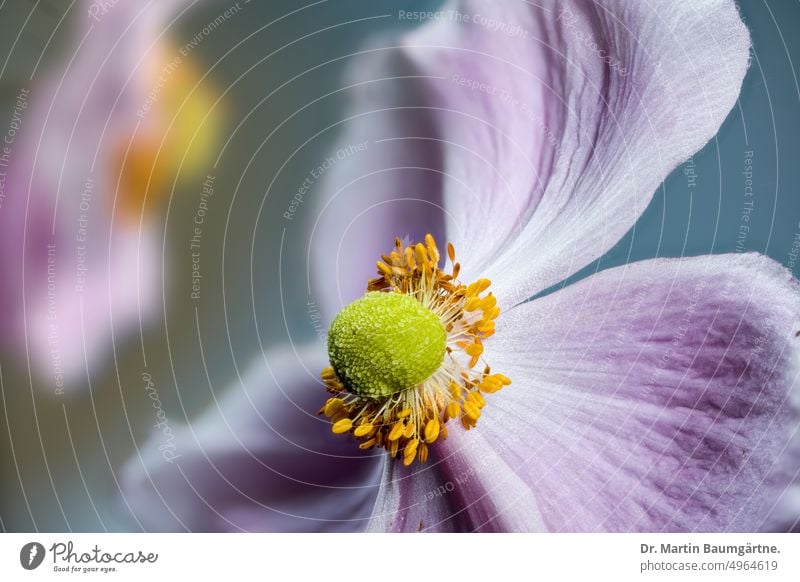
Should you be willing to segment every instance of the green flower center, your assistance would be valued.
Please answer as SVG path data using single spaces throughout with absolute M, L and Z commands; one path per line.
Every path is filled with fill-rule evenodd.
M 337 375 L 352 393 L 369 398 L 381 398 L 410 388 L 426 380 L 440 367 L 444 358 L 446 346 L 446 331 L 438 316 L 411 296 L 392 292 L 370 292 L 343 309 L 332 322 L 328 336 L 328 351 L 331 364 Z

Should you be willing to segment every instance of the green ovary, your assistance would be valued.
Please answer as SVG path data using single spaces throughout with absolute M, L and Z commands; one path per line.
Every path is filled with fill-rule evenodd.
M 343 309 L 332 322 L 328 336 L 328 351 L 331 364 L 337 375 L 351 392 L 364 397 L 381 398 L 415 386 L 430 377 L 442 363 L 446 347 L 446 332 L 437 315 L 410 296 L 391 292 L 370 292 Z

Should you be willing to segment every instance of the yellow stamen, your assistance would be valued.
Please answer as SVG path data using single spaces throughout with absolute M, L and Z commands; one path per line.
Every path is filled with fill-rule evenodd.
M 409 456 L 413 459 L 416 454 L 419 443 L 419 439 L 411 439 L 406 446 L 404 450 L 404 456 Z
M 497 318 L 499 316 L 500 312 L 500 308 L 496 306 L 484 312 L 484 319 L 489 320 L 493 320 Z
M 344 408 L 344 401 L 339 398 L 330 398 L 326 403 L 324 409 L 324 414 L 330 417 L 334 416 L 336 413 Z
M 471 356 L 480 356 L 483 352 L 483 348 L 482 344 L 477 341 L 475 343 L 470 345 L 465 349 L 466 353 Z
M 479 419 L 481 413 L 479 409 L 471 400 L 465 401 L 463 406 L 465 414 L 471 419 L 475 421 Z
M 428 460 L 428 449 L 427 444 L 421 443 L 418 448 L 418 458 L 419 462 L 424 463 Z
M 391 276 L 392 274 L 392 270 L 389 266 L 382 262 L 378 261 L 376 264 L 379 271 L 382 273 L 387 276 Z
M 369 423 L 365 423 L 355 428 L 353 432 L 354 436 L 358 437 L 362 437 L 370 434 L 374 430 L 374 426 Z
M 352 422 L 349 418 L 345 418 L 340 420 L 333 424 L 332 428 L 332 432 L 336 434 L 341 434 L 349 432 L 352 428 Z
M 393 426 L 388 436 L 388 441 L 397 441 L 404 433 L 405 429 L 405 425 L 401 422 L 396 422 Z
M 446 408 L 446 414 L 448 419 L 452 419 L 456 418 L 460 415 L 461 409 L 459 402 L 450 402 Z
M 425 439 L 427 443 L 431 443 L 435 442 L 439 435 L 440 431 L 440 422 L 436 419 L 432 419 L 426 424 L 424 432 L 425 434 Z
M 427 254 L 424 246 L 420 243 L 418 243 L 415 248 L 416 260 L 420 265 L 427 264 L 428 260 Z

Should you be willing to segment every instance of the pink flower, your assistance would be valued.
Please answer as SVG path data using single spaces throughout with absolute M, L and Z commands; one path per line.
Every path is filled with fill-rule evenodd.
M 451 2 L 411 34 L 359 54 L 349 84 L 356 97 L 354 112 L 342 122 L 341 155 L 325 174 L 326 194 L 311 237 L 312 283 L 325 322 L 364 293 L 380 254 L 390 251 L 395 235 L 419 241 L 430 231 L 458 249 L 462 281 L 490 278 L 501 314 L 485 347 L 485 359 L 514 382 L 486 398 L 477 426 L 469 432 L 450 422 L 448 438 L 430 438 L 428 463 L 402 463 L 375 447 L 361 453 L 350 435 L 330 435 L 330 423 L 315 414 L 323 402 L 318 375 L 329 363 L 320 344 L 269 351 L 230 392 L 200 419 L 170 435 L 180 458 L 162 458 L 158 436 L 126 465 L 125 498 L 143 524 L 156 529 L 233 530 L 526 531 L 757 531 L 798 527 L 798 344 L 800 289 L 790 273 L 766 257 L 749 254 L 649 260 L 609 270 L 529 301 L 605 253 L 631 228 L 666 175 L 714 136 L 737 98 L 748 63 L 749 37 L 733 2 L 483 2 Z M 329 406 L 335 432 L 348 433 L 359 424 L 335 406 Z

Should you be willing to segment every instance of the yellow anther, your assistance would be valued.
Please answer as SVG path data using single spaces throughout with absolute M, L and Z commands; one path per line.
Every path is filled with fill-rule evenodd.
M 376 444 L 376 440 L 377 439 L 373 438 L 360 444 L 359 443 L 359 448 L 363 450 L 366 450 L 371 448 Z
M 424 431 L 425 439 L 427 443 L 433 443 L 438 437 L 440 433 L 440 424 L 438 419 L 433 419 L 428 421 L 425 427 Z
M 485 405 L 485 400 L 482 395 L 478 392 L 473 391 L 468 394 L 467 398 L 477 406 L 482 409 Z
M 344 406 L 344 401 L 339 398 L 331 398 L 327 400 L 324 409 L 324 414 L 329 417 L 334 416 L 338 412 L 342 410 Z
M 467 297 L 472 297 L 478 295 L 487 289 L 491 284 L 491 280 L 484 278 L 482 278 L 472 283 L 467 287 L 466 294 Z
M 477 342 L 468 346 L 465 350 L 467 354 L 474 357 L 479 356 L 483 353 L 483 345 Z
M 499 391 L 502 387 L 502 383 L 498 380 L 492 376 L 488 376 L 482 380 L 478 387 L 482 391 L 488 393 L 493 393 Z
M 415 251 L 416 259 L 417 263 L 421 266 L 427 265 L 428 259 L 427 253 L 425 247 L 421 243 L 417 243 L 415 247 Z
M 328 368 L 323 369 L 321 373 L 321 378 L 326 381 L 336 380 L 337 378 L 336 374 L 333 368 L 328 367 Z
M 504 375 L 499 373 L 495 374 L 494 373 L 494 377 L 498 379 L 503 385 L 509 385 L 512 383 L 511 379 Z
M 361 437 L 365 436 L 369 434 L 374 430 L 374 426 L 370 423 L 364 423 L 355 428 L 353 432 L 355 437 Z
M 449 385 L 449 391 L 452 398 L 456 400 L 460 400 L 462 396 L 462 389 L 458 384 L 453 381 L 451 381 Z
M 330 419 L 332 424 L 334 424 L 339 421 L 346 418 L 349 418 L 348 411 L 344 409 L 342 409 L 334 414 Z
M 398 440 L 394 440 L 390 442 L 390 454 L 392 458 L 395 458 L 399 449 L 399 442 Z
M 412 423 L 408 423 L 403 434 L 404 438 L 410 438 L 414 435 L 416 428 L 415 430 L 415 425 Z
M 391 277 L 392 275 L 392 270 L 389 266 L 384 263 L 380 261 L 376 262 L 377 267 L 379 272 L 386 276 Z
M 497 318 L 499 316 L 500 312 L 500 308 L 496 306 L 486 311 L 484 311 L 484 319 L 489 320 L 493 320 Z
M 409 457 L 409 455 L 413 461 L 414 456 L 416 455 L 417 449 L 420 443 L 418 439 L 415 438 L 408 441 L 405 447 L 404 452 L 404 456 Z
M 413 270 L 416 266 L 416 263 L 414 250 L 410 247 L 405 248 L 405 258 L 409 268 Z
M 426 234 L 425 238 L 425 242 L 427 247 L 428 253 L 432 261 L 437 265 L 440 257 L 439 251 L 434 238 L 431 234 Z
M 397 419 L 402 419 L 407 417 L 411 415 L 413 409 L 409 408 L 405 408 L 396 414 Z
M 495 322 L 491 320 L 480 320 L 475 326 L 479 332 L 485 333 L 489 332 L 493 332 L 495 328 Z
M 418 458 L 419 462 L 424 463 L 428 460 L 428 448 L 425 443 L 421 443 L 418 448 Z
M 479 308 L 483 311 L 491 310 L 495 307 L 497 302 L 495 296 L 490 294 L 479 301 Z
M 336 422 L 332 425 L 332 432 L 336 434 L 341 434 L 346 433 L 350 431 L 352 427 L 352 420 L 348 418 L 344 418 Z
M 457 402 L 450 402 L 446 408 L 446 414 L 449 419 L 457 418 L 460 414 L 461 410 L 460 404 Z
M 481 413 L 479 408 L 471 400 L 465 401 L 463 406 L 466 417 L 467 415 L 471 420 L 476 421 L 480 418 Z
M 465 311 L 470 312 L 476 311 L 479 308 L 481 301 L 478 297 L 471 297 L 465 302 L 464 309 Z
M 405 425 L 401 422 L 396 422 L 392 427 L 391 431 L 389 432 L 388 439 L 390 441 L 395 441 L 399 439 L 404 433 L 405 429 Z
M 491 375 L 486 377 L 482 380 L 482 384 L 483 383 L 494 386 L 501 387 L 503 384 L 502 380 L 495 375 Z
M 452 243 L 448 242 L 447 247 L 448 257 L 450 258 L 451 262 L 455 262 L 455 251 L 454 247 Z

